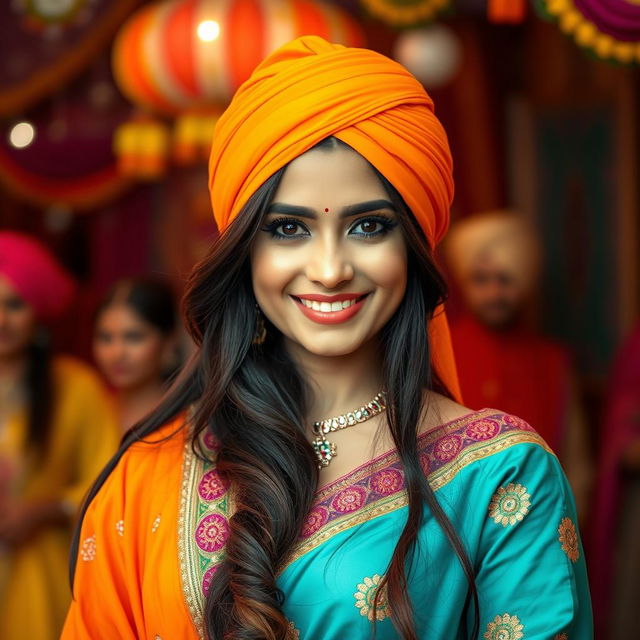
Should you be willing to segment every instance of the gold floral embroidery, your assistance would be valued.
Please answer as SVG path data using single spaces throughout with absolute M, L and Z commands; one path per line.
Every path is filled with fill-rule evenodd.
M 158 514 L 155 519 L 152 525 L 152 533 L 155 533 L 157 530 L 159 526 L 161 521 L 161 517 L 160 514 Z
M 567 517 L 565 517 L 558 528 L 559 538 L 563 550 L 567 555 L 571 561 L 575 563 L 579 558 L 580 554 L 579 551 L 578 538 L 575 526 L 571 519 Z
M 287 640 L 299 640 L 300 636 L 300 632 L 295 626 L 294 622 L 290 621 L 288 621 L 288 627 Z
M 122 537 L 124 534 L 124 520 L 120 520 L 115 524 L 118 535 Z
M 502 416 L 501 420 L 511 428 L 489 440 L 480 440 L 465 447 L 457 457 L 434 470 L 422 460 L 421 465 L 430 467 L 428 480 L 434 492 L 448 484 L 460 470 L 477 461 L 488 457 L 521 443 L 537 444 L 551 455 L 556 455 L 535 431 L 523 429 L 526 423 L 511 416 Z M 288 566 L 332 537 L 361 523 L 404 507 L 408 504 L 406 492 L 402 491 L 397 494 L 385 497 L 375 501 L 360 510 L 349 512 L 321 526 L 311 535 L 300 540 L 294 547 L 278 573 L 282 573 Z M 320 504 L 343 489 L 348 488 L 379 471 L 386 468 L 396 460 L 397 453 L 389 453 L 326 487 L 318 494 L 316 504 Z M 426 434 L 422 440 L 425 447 L 433 446 L 435 442 L 454 432 L 461 432 L 467 428 L 469 423 L 496 414 L 495 410 L 485 409 L 442 426 Z
M 529 511 L 531 495 L 527 493 L 527 488 L 520 484 L 509 483 L 506 487 L 500 487 L 494 495 L 489 506 L 489 516 L 493 519 L 496 524 L 501 524 L 505 528 L 507 524 L 513 525 L 522 520 Z
M 367 616 L 370 621 L 374 621 L 374 599 L 378 590 L 378 586 L 382 577 L 375 573 L 373 577 L 364 577 L 363 582 L 357 585 L 358 590 L 354 595 L 356 600 L 355 606 L 360 609 L 361 616 Z M 380 594 L 377 600 L 377 605 L 375 609 L 375 619 L 380 620 L 390 617 L 389 602 L 388 604 L 386 585 L 381 588 Z
M 524 637 L 523 631 L 524 627 L 520 622 L 518 617 L 506 613 L 501 616 L 497 615 L 492 622 L 488 623 L 487 630 L 484 635 L 484 640 L 518 640 Z
M 80 550 L 80 554 L 83 561 L 94 561 L 96 554 L 96 546 L 95 535 L 88 538 L 86 538 L 83 542 Z
M 561 633 L 555 635 L 553 640 L 568 640 L 568 637 L 566 633 Z

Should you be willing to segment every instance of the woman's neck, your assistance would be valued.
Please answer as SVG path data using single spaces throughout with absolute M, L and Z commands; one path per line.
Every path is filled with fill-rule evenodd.
M 307 419 L 311 421 L 323 419 L 351 411 L 371 400 L 382 388 L 382 366 L 379 346 L 373 339 L 353 353 L 342 356 L 320 356 L 301 349 L 298 345 L 290 345 L 289 352 L 312 390 Z

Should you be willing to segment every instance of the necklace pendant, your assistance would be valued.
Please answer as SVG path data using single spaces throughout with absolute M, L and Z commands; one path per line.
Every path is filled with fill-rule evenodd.
M 329 441 L 323 436 L 319 436 L 312 441 L 312 445 L 318 461 L 318 468 L 320 469 L 328 466 L 333 458 L 337 455 L 337 448 L 336 444 Z

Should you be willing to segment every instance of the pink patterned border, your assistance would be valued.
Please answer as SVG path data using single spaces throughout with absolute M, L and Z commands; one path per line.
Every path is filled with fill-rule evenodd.
M 402 493 L 405 487 L 402 465 L 396 452 L 391 451 L 341 477 L 319 491 L 313 506 L 305 521 L 300 537 L 301 542 L 307 540 L 339 518 L 354 515 L 381 501 L 385 501 Z M 419 455 L 422 468 L 430 478 L 459 461 L 467 449 L 492 443 L 501 436 L 514 432 L 530 432 L 539 438 L 533 428 L 521 418 L 486 408 L 419 435 Z

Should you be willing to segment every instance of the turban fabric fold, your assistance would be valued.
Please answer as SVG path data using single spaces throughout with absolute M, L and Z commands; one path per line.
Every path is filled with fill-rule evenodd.
M 399 192 L 421 226 L 429 243 L 434 247 L 445 234 L 449 221 L 449 209 L 453 196 L 452 160 L 446 135 L 434 113 L 433 102 L 422 86 L 402 65 L 374 51 L 332 44 L 316 36 L 303 36 L 276 50 L 265 59 L 236 93 L 230 105 L 216 124 L 209 167 L 209 185 L 214 215 L 219 230 L 223 232 L 259 187 L 277 171 L 327 137 L 336 137 L 351 147 L 372 164 Z M 430 325 L 434 368 L 455 397 L 460 397 L 445 313 L 439 309 Z
M 71 302 L 75 291 L 75 285 L 72 279 L 42 244 L 29 236 L 16 232 L 0 231 L 0 277 L 5 277 L 21 298 L 31 305 L 39 319 L 45 322 L 53 320 L 63 312 Z

